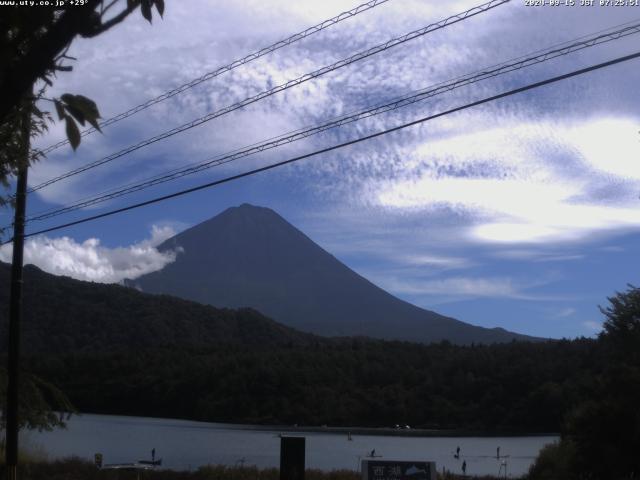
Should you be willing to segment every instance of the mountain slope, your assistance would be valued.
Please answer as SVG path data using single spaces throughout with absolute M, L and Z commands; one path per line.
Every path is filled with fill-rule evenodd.
M 314 337 L 279 324 L 250 309 L 232 310 L 220 309 L 173 297 L 145 294 L 122 286 L 87 282 L 52 275 L 30 265 L 25 267 L 24 310 L 22 325 L 22 348 L 25 353 L 67 353 L 123 351 L 169 346 L 188 347 L 209 347 L 222 344 L 251 346 L 306 345 L 315 342 Z M 10 276 L 10 266 L 0 261 L 0 352 L 7 348 L 7 325 Z
M 327 336 L 347 336 L 364 335 L 378 338 L 424 342 L 447 340 L 457 343 L 489 343 L 531 338 L 500 329 L 488 329 L 475 326 L 414 306 L 387 293 L 347 267 L 270 209 L 245 204 L 230 209 L 169 239 L 160 246 L 161 250 L 176 249 L 180 251 L 175 262 L 159 270 L 127 283 L 146 292 L 171 294 L 183 298 L 220 307 L 252 307 L 280 322 L 300 330 Z

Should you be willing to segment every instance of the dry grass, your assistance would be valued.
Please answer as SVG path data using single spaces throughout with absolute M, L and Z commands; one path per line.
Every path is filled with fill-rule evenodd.
M 93 463 L 82 459 L 72 457 L 63 460 L 49 461 L 36 458 L 28 458 L 26 462 L 22 462 L 18 474 L 19 480 L 138 480 L 203 480 L 279 480 L 279 470 L 275 468 L 265 469 L 260 469 L 253 467 L 241 467 L 207 466 L 192 472 L 165 470 L 141 471 L 98 470 Z M 305 474 L 305 480 L 359 480 L 360 476 L 357 472 L 346 470 L 339 470 L 328 472 L 317 470 L 307 470 Z M 438 480 L 498 480 L 498 477 L 486 476 L 482 477 L 447 474 L 437 474 Z M 0 465 L 0 479 L 4 479 L 6 475 L 4 465 Z

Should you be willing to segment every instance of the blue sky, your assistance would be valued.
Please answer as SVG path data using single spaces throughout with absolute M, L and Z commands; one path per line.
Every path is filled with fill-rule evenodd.
M 435 120 L 403 131 L 165 203 L 33 238 L 27 245 L 26 260 L 50 272 L 96 281 L 115 282 L 161 268 L 176 257 L 159 253 L 154 247 L 164 239 L 242 202 L 271 207 L 354 270 L 402 299 L 473 324 L 550 337 L 591 336 L 599 331 L 602 319 L 597 307 L 628 283 L 639 284 L 640 186 L 640 59 Z M 316 79 L 43 190 L 29 197 L 29 213 L 64 205 L 109 189 L 304 127 L 524 55 L 640 18 L 640 7 L 530 7 L 515 1 Z M 70 54 L 78 58 L 72 73 L 60 75 L 50 94 L 79 93 L 96 100 L 104 119 L 354 6 L 357 2 L 215 1 L 167 2 L 166 18 L 149 26 L 138 14 L 98 39 L 75 42 Z M 31 186 L 184 123 L 363 50 L 477 5 L 467 1 L 390 0 L 385 4 L 199 86 L 86 138 L 75 154 L 68 146 L 57 150 L 29 172 Z M 32 231 L 230 175 L 390 127 L 513 88 L 637 51 L 638 34 L 444 94 L 408 107 L 85 210 L 28 226 Z M 37 144 L 44 147 L 64 137 L 63 126 L 57 124 Z M 9 249 L 3 246 L 0 259 L 9 259 Z M 0 219 L 8 224 L 8 211 Z

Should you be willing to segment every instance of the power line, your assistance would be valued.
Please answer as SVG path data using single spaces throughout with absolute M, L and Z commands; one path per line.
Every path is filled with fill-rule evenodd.
M 485 73 L 489 70 L 502 69 L 520 62 L 524 63 L 533 60 L 532 56 L 550 55 L 538 63 L 569 53 L 610 41 L 638 32 L 640 17 L 636 19 L 550 46 L 482 69 L 473 73 L 457 77 L 449 81 L 436 84 L 429 88 L 443 87 L 448 83 L 459 82 L 471 76 L 476 77 Z M 195 162 L 185 167 L 178 167 L 147 178 L 140 183 L 132 182 L 105 190 L 96 194 L 76 200 L 75 204 L 59 207 L 51 207 L 32 214 L 30 220 L 38 220 L 45 219 L 44 215 L 55 212 L 70 211 L 74 206 L 80 208 L 102 202 L 101 197 L 111 194 L 116 196 L 107 199 L 116 198 L 130 192 L 124 191 L 133 188 L 137 191 L 148 186 L 154 186 L 156 181 L 185 171 L 185 175 L 190 174 L 192 169 L 202 166 L 206 168 L 211 168 L 217 165 L 212 163 L 219 161 L 222 156 L 226 157 L 269 142 L 274 142 L 318 128 L 317 126 L 311 128 L 305 127 L 264 140 L 208 159 L 200 162 Z M 429 90 L 421 89 L 378 105 L 364 111 L 355 110 L 331 121 L 338 121 L 355 114 L 359 115 L 392 103 L 416 97 L 416 102 L 423 100 L 419 97 Z M 565 49 L 572 51 L 561 52 Z M 557 55 L 549 56 L 557 52 Z M 152 185 L 146 185 L 154 181 Z
M 488 2 L 447 18 L 441 21 L 398 37 L 330 65 L 326 66 L 251 97 L 208 114 L 197 119 L 128 147 L 103 158 L 46 181 L 29 189 L 28 193 L 32 193 L 45 187 L 109 162 L 159 141 L 188 130 L 216 118 L 280 92 L 301 84 L 305 82 L 363 59 L 394 47 L 484 12 L 511 1 L 512 0 L 492 0 Z
M 163 196 L 81 219 L 23 235 L 29 237 L 58 230 L 142 207 L 233 181 L 305 159 L 352 145 L 375 138 L 454 113 L 510 96 L 591 72 L 640 57 L 640 52 L 635 53 L 578 70 L 514 89 L 436 114 L 425 117 L 394 127 L 349 141 L 285 160 L 277 163 L 255 169 Z M 13 239 L 6 242 L 10 243 Z
M 277 50 L 301 40 L 341 22 L 389 1 L 390 0 L 372 0 L 356 7 L 318 24 L 250 54 L 227 65 L 218 68 L 149 100 L 115 116 L 100 122 L 101 128 L 111 125 L 170 98 L 233 69 L 251 62 Z M 40 151 L 45 155 L 56 149 L 69 143 L 68 140 L 63 140 Z M 80 135 L 85 136 L 98 131 L 92 127 L 82 131 Z
M 208 169 L 225 164 L 250 155 L 272 149 L 319 133 L 373 116 L 395 110 L 427 99 L 440 94 L 487 79 L 525 68 L 588 48 L 622 38 L 634 34 L 640 33 L 640 23 L 593 37 L 580 37 L 587 39 L 559 48 L 551 48 L 536 55 L 519 57 L 513 61 L 508 61 L 437 85 L 392 100 L 358 112 L 347 114 L 314 127 L 294 131 L 248 147 L 210 158 L 204 161 L 156 175 L 141 182 L 128 184 L 60 208 L 55 208 L 30 216 L 27 221 L 30 222 L 47 219 L 116 198 Z

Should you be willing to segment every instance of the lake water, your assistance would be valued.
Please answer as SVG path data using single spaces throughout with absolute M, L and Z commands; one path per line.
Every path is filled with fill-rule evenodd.
M 67 429 L 50 432 L 26 432 L 20 436 L 23 447 L 44 451 L 50 459 L 75 455 L 92 461 L 95 453 L 103 453 L 104 463 L 127 463 L 150 458 L 151 449 L 156 448 L 156 458 L 163 458 L 162 467 L 183 470 L 191 470 L 207 464 L 237 465 L 244 459 L 244 466 L 279 467 L 280 438 L 278 430 L 254 430 L 246 426 L 164 419 L 84 414 L 70 418 Z M 373 449 L 384 459 L 435 461 L 439 472 L 443 468 L 460 474 L 463 460 L 467 463 L 467 474 L 496 474 L 506 466 L 508 478 L 515 478 L 524 474 L 543 446 L 558 439 L 552 436 L 512 437 L 408 437 L 351 434 L 351 441 L 346 434 L 318 432 L 298 432 L 284 434 L 306 437 L 306 467 L 324 470 L 342 469 L 359 470 L 360 461 Z M 452 456 L 459 445 L 461 458 L 456 459 Z M 499 446 L 501 459 L 495 457 Z

